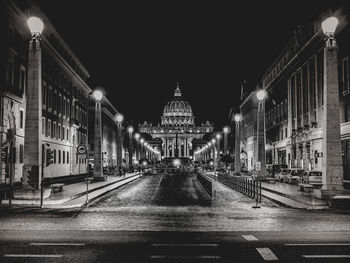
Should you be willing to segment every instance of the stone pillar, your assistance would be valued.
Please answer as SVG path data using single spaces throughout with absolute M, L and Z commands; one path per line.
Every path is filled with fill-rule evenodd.
M 172 157 L 175 157 L 175 139 L 174 138 L 171 140 L 172 144 Z
M 338 76 L 337 47 L 324 47 L 324 74 L 323 78 L 324 84 L 324 103 L 323 126 L 323 147 L 322 170 L 322 183 L 323 183 L 321 191 L 323 198 L 328 198 L 340 191 L 343 190 L 343 177 L 342 154 L 340 134 L 339 96 Z
M 42 99 L 42 62 L 40 40 L 33 38 L 29 43 L 27 76 L 26 99 L 25 133 L 24 142 L 24 156 L 23 179 L 23 184 L 28 185 L 28 172 L 33 171 L 33 176 L 31 179 L 40 187 L 41 178 L 42 172 L 41 168 L 42 162 Z
M 181 157 L 182 157 L 182 150 L 183 140 L 181 137 L 179 140 L 178 146 L 179 144 L 178 151 L 178 156 Z

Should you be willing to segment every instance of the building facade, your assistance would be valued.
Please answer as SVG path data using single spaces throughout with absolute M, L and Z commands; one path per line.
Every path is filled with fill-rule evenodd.
M 323 129 L 325 112 L 324 69 L 325 65 L 324 58 L 324 35 L 320 26 L 322 21 L 316 20 L 312 23 L 297 27 L 293 37 L 274 61 L 262 77 L 262 87 L 269 93 L 265 103 L 266 164 L 285 164 L 293 168 L 301 168 L 307 170 L 322 170 L 323 154 Z M 336 34 L 338 49 L 338 69 L 339 97 L 340 129 L 342 144 L 342 157 L 344 176 L 344 185 L 350 182 L 350 140 L 350 120 L 349 107 L 350 103 L 349 88 L 349 66 L 350 42 L 349 38 L 350 28 L 346 21 L 344 14 L 346 10 L 339 9 L 334 15 L 341 21 L 337 29 Z M 241 103 L 241 111 L 244 121 L 242 132 L 245 141 L 244 146 L 248 157 L 248 169 L 253 170 L 255 161 L 256 123 L 252 115 L 256 114 L 256 99 L 253 92 Z
M 175 89 L 173 98 L 165 105 L 161 119 L 161 124 L 157 126 L 154 126 L 145 122 L 139 126 L 139 131 L 150 135 L 153 139 L 157 139 L 160 141 L 161 149 L 161 157 L 166 158 L 180 157 L 187 158 L 193 158 L 194 146 L 195 146 L 199 149 L 200 145 L 196 142 L 202 140 L 203 136 L 213 132 L 213 126 L 209 122 L 203 123 L 199 126 L 196 126 L 195 119 L 191 106 L 188 101 L 183 99 L 179 86 L 178 84 L 176 89 Z
M 26 149 L 25 140 L 31 140 L 31 134 L 26 132 L 28 109 L 33 105 L 28 105 L 28 84 L 32 80 L 28 75 L 30 64 L 28 60 L 31 35 L 26 20 L 31 16 L 40 17 L 44 22 L 44 28 L 40 40 L 41 64 L 40 68 L 41 76 L 39 84 L 35 89 L 40 89 L 39 108 L 41 119 L 30 124 L 40 128 L 43 134 L 34 142 L 39 146 L 41 158 L 36 162 L 44 167 L 39 171 L 47 178 L 68 177 L 86 173 L 87 161 L 76 159 L 76 147 L 80 144 L 87 145 L 87 135 L 88 120 L 87 116 L 88 96 L 91 90 L 88 85 L 89 74 L 61 37 L 45 14 L 30 0 L 22 1 L 2 1 L 1 6 L 1 29 L 6 49 L 1 49 L 0 84 L 0 106 L 1 110 L 0 121 L 1 136 L 0 141 L 3 152 L 11 153 L 9 144 L 13 143 L 12 169 L 8 169 L 8 160 L 1 160 L 0 171 L 0 183 L 7 183 L 11 175 L 14 182 L 21 181 L 25 184 L 30 168 L 26 169 L 25 165 L 26 159 L 30 157 L 30 149 Z M 53 163 L 47 166 L 46 161 L 46 148 L 53 150 Z

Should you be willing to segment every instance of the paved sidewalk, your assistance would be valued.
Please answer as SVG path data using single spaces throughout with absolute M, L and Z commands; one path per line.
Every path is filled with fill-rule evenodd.
M 313 192 L 301 192 L 299 186 L 295 185 L 290 185 L 285 183 L 281 183 L 277 182 L 272 184 L 270 183 L 262 182 L 262 194 L 268 198 L 277 199 L 276 201 L 286 202 L 285 204 L 292 207 L 312 209 L 316 209 L 329 208 L 328 203 L 324 200 L 319 199 L 313 196 Z M 285 198 L 293 200 L 285 200 Z M 294 205 L 297 201 L 298 205 Z M 278 195 L 277 197 L 274 195 Z
M 86 192 L 87 188 L 86 181 L 71 184 L 64 185 L 62 192 L 52 193 L 50 197 L 43 200 L 43 206 L 53 208 L 67 208 L 80 207 L 86 204 Z M 101 181 L 93 182 L 88 184 L 88 198 L 89 202 L 106 193 L 120 186 L 130 182 L 142 176 L 142 174 L 136 173 L 132 173 L 122 176 L 118 176 L 112 175 L 108 176 L 106 181 Z M 40 205 L 40 199 L 21 199 L 17 198 L 12 200 L 12 205 Z M 2 200 L 4 205 L 8 204 L 8 200 Z

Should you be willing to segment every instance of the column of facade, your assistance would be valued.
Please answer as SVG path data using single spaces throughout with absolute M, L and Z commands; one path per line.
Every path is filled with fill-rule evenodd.
M 182 157 L 182 149 L 183 139 L 181 138 L 179 139 L 178 148 L 178 156 L 181 157 Z

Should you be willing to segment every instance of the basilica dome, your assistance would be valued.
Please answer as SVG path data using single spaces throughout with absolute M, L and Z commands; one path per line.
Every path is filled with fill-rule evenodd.
M 183 100 L 183 99 L 181 95 L 181 91 L 178 85 L 174 93 L 174 96 L 172 100 L 168 101 L 168 102 L 164 108 L 163 113 L 161 120 L 161 124 L 165 126 L 194 126 L 194 118 L 191 106 L 188 102 L 189 101 Z

